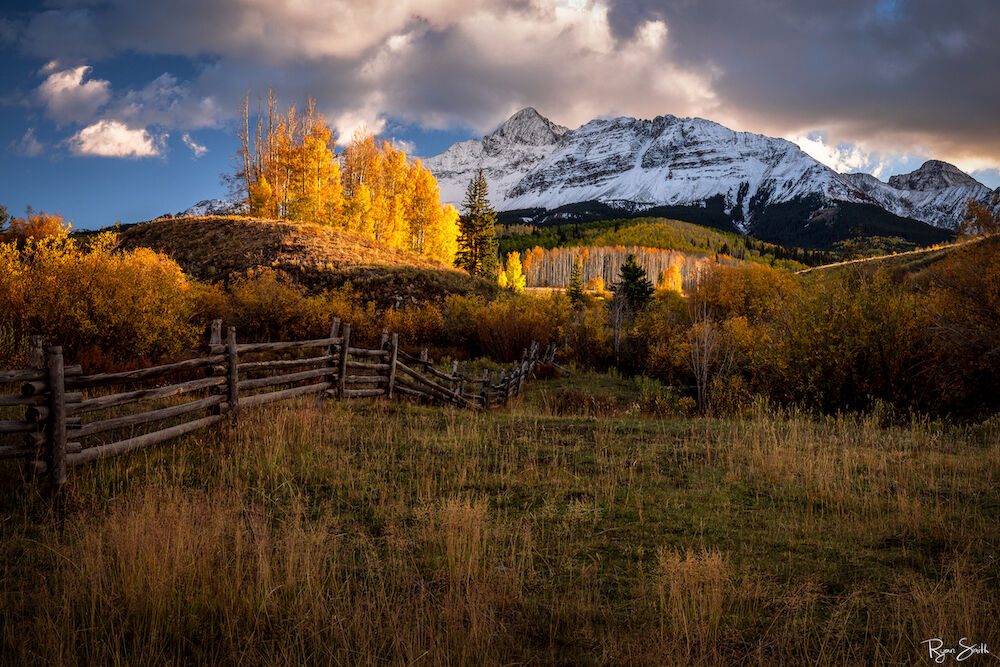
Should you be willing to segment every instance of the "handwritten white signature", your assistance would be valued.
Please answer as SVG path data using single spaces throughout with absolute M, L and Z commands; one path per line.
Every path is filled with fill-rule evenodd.
M 921 644 L 926 644 L 928 649 L 929 656 L 935 663 L 942 663 L 946 660 L 948 656 L 953 656 L 956 662 L 962 662 L 975 655 L 990 654 L 989 649 L 985 643 L 969 643 L 968 638 L 964 637 L 960 639 L 957 647 L 945 647 L 943 639 L 935 638 L 922 641 Z

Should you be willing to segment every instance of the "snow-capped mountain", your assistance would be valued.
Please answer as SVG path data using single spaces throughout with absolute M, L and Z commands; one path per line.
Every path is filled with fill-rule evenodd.
M 526 108 L 513 115 L 493 133 L 480 140 L 469 140 L 457 143 L 441 154 L 423 161 L 437 178 L 443 201 L 460 206 L 469 180 L 482 167 L 492 193 L 502 193 L 509 190 L 537 165 L 552 153 L 562 137 L 568 132 L 568 128 L 554 124 L 532 108 Z
M 177 216 L 202 216 L 225 215 L 236 215 L 242 213 L 244 208 L 244 202 L 239 199 L 220 198 L 216 199 L 203 200 L 183 211 Z
M 842 216 L 840 236 L 849 224 L 863 228 L 864 233 L 905 234 L 911 226 L 917 236 L 936 235 L 921 222 L 948 229 L 954 228 L 966 198 L 988 199 L 992 191 L 951 165 L 932 160 L 910 174 L 895 176 L 887 184 L 867 174 L 840 174 L 810 157 L 791 141 L 735 131 L 708 120 L 662 116 L 649 120 L 629 118 L 595 119 L 572 131 L 553 123 L 531 108 L 520 110 L 488 137 L 458 143 L 423 163 L 436 175 L 444 201 L 460 206 L 468 183 L 481 167 L 490 186 L 491 200 L 498 211 L 530 211 L 529 219 L 582 203 L 599 203 L 630 212 L 662 210 L 681 214 L 684 208 L 712 209 L 713 224 L 729 225 L 743 231 L 794 240 L 793 226 L 814 228 L 808 233 L 831 235 L 816 226 L 832 227 L 830 211 Z
M 965 202 L 970 199 L 986 202 L 991 199 L 993 191 L 953 165 L 937 160 L 929 160 L 916 170 L 907 174 L 890 176 L 887 184 L 868 174 L 859 173 L 842 175 L 883 208 L 899 216 L 919 220 L 936 226 L 954 229 L 962 217 Z

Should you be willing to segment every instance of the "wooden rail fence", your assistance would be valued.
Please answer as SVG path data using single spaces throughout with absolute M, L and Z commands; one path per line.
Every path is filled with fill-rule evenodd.
M 80 365 L 66 365 L 61 347 L 43 348 L 40 337 L 32 337 L 30 369 L 0 371 L 0 417 L 9 417 L 20 408 L 20 419 L 0 419 L 0 459 L 23 459 L 38 473 L 48 475 L 55 488 L 63 485 L 70 467 L 171 440 L 227 419 L 237 423 L 242 409 L 314 393 L 319 403 L 328 398 L 408 397 L 436 404 L 484 411 L 503 404 L 518 394 L 533 370 L 541 364 L 555 365 L 555 343 L 542 352 L 536 342 L 523 352 L 521 361 L 504 370 L 497 379 L 489 370 L 476 379 L 466 375 L 466 363 L 454 362 L 449 373 L 436 369 L 429 362 L 426 349 L 417 357 L 400 350 L 398 335 L 384 330 L 378 350 L 351 346 L 351 326 L 336 319 L 327 338 L 288 342 L 238 343 L 235 328 L 229 327 L 223 343 L 221 320 L 213 321 L 208 343 L 195 358 L 147 368 L 111 373 L 83 374 Z M 159 423 L 157 429 L 136 434 L 137 428 Z M 192 399 L 178 403 L 178 397 Z

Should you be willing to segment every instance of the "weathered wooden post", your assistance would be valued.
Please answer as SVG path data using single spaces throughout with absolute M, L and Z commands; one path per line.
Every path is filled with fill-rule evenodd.
M 325 349 L 324 353 L 328 358 L 324 365 L 332 371 L 336 368 L 336 361 L 333 356 L 336 350 L 336 344 L 331 342 Z M 336 338 L 339 332 L 340 322 L 340 317 L 335 317 L 332 323 L 329 337 L 331 340 Z M 316 408 L 320 407 L 329 390 L 324 390 L 317 393 Z M 323 377 L 323 381 L 327 382 L 333 385 L 335 381 L 335 377 L 331 371 L 331 374 Z
M 428 348 L 423 348 L 420 353 L 419 359 L 421 364 L 421 372 L 426 375 L 429 364 L 428 357 Z
M 57 489 L 66 482 L 66 453 L 67 437 L 65 391 L 65 373 L 62 347 L 56 346 L 49 348 L 47 353 L 49 404 L 48 427 L 48 436 L 50 447 L 51 484 Z
M 398 333 L 391 334 L 390 349 L 387 390 L 387 399 L 392 400 L 397 370 L 398 346 Z
M 492 372 L 488 370 L 484 370 L 483 383 L 481 393 L 482 406 L 484 411 L 489 410 L 489 392 L 492 376 Z
M 449 381 L 449 390 L 455 393 L 458 382 L 457 373 L 458 375 L 458 361 L 454 360 L 451 367 L 451 373 L 450 371 L 451 378 Z
M 339 362 L 339 372 L 337 386 L 337 394 L 339 399 L 344 399 L 345 395 L 347 371 L 347 365 L 349 353 L 351 327 L 350 323 L 345 323 L 341 344 L 341 348 Z
M 464 390 L 466 378 L 467 363 L 464 359 L 460 367 L 458 384 L 457 391 L 460 396 L 464 399 Z
M 508 386 L 507 379 L 507 371 L 505 368 L 501 373 L 498 383 L 499 391 L 502 395 L 502 399 L 501 403 L 505 403 L 507 398 L 507 392 L 506 390 Z
M 25 434 L 25 443 L 32 448 L 35 458 L 34 463 L 29 464 L 33 470 L 44 469 L 45 464 L 42 460 L 46 455 L 42 450 L 48 438 L 45 432 L 39 432 L 33 432 Z M 46 369 L 46 358 L 42 336 L 35 335 L 30 337 L 29 348 L 29 368 L 42 371 Z M 25 420 L 31 421 L 32 412 L 30 407 L 26 409 Z
M 208 356 L 214 356 L 218 346 L 222 344 L 221 336 L 222 326 L 222 319 L 215 319 L 210 324 L 208 330 L 209 334 L 209 338 L 206 350 Z M 208 376 L 217 376 L 222 374 L 221 367 L 210 366 L 205 368 L 204 373 Z M 212 416 L 221 414 L 221 405 L 213 405 L 208 410 L 208 415 Z M 213 395 L 217 395 L 223 391 L 221 387 L 217 386 L 209 389 L 209 393 Z
M 222 319 L 216 319 L 211 322 L 209 330 L 209 345 L 214 346 L 221 345 Z M 208 351 L 211 355 L 211 350 Z
M 228 364 L 227 367 L 227 383 L 229 411 L 231 418 L 231 422 L 236 425 L 239 419 L 239 411 L 238 360 L 236 336 L 236 329 L 232 326 L 228 328 L 226 351 Z
M 387 326 L 383 328 L 379 348 L 381 350 L 385 350 L 388 343 L 389 343 L 390 337 L 389 331 Z
M 45 369 L 45 353 L 42 336 L 36 335 L 30 337 L 30 369 Z

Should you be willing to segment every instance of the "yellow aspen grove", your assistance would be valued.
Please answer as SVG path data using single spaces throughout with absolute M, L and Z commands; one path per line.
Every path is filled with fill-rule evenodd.
M 452 263 L 456 254 L 459 216 L 454 207 L 442 205 L 436 179 L 419 161 L 409 162 L 405 153 L 387 141 L 376 138 L 365 129 L 357 130 L 338 160 L 333 132 L 311 98 L 301 114 L 292 106 L 283 114 L 279 112 L 274 95 L 268 92 L 266 113 L 258 109 L 255 128 L 251 128 L 248 97 L 244 100 L 242 125 L 239 131 L 241 162 L 235 174 L 227 178 L 236 190 L 243 192 L 250 216 L 310 221 L 344 227 L 395 248 L 407 249 Z
M 507 277 L 505 272 L 502 271 L 498 273 L 498 283 L 501 288 L 505 288 L 509 287 Z

